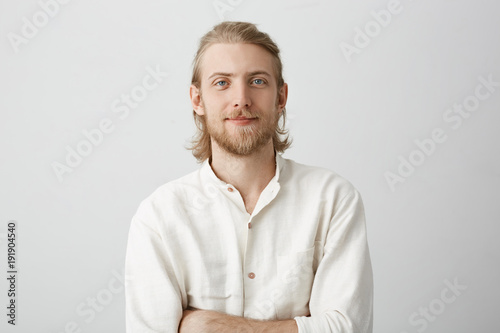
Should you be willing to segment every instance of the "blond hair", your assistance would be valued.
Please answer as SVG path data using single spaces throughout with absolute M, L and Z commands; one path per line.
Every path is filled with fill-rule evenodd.
M 280 51 L 277 45 L 270 37 L 267 33 L 259 31 L 254 24 L 246 22 L 233 22 L 225 21 L 213 27 L 213 29 L 204 35 L 200 40 L 199 47 L 193 62 L 192 84 L 201 90 L 201 64 L 203 55 L 211 45 L 219 43 L 231 44 L 238 43 L 243 43 L 254 44 L 262 47 L 268 51 L 273 57 L 273 68 L 277 84 L 278 90 L 285 84 L 282 73 L 283 67 L 280 56 Z M 200 163 L 212 156 L 211 141 L 207 128 L 205 116 L 200 116 L 193 110 L 193 115 L 197 131 L 192 140 L 192 145 L 186 148 L 191 150 L 194 156 Z M 288 135 L 288 130 L 285 129 L 286 109 L 282 110 L 282 125 L 277 124 L 275 131 L 272 138 L 275 151 L 282 153 L 291 145 L 291 140 Z

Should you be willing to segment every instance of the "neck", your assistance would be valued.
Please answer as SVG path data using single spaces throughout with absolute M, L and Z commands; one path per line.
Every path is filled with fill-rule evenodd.
M 245 202 L 257 199 L 262 191 L 274 176 L 276 171 L 275 158 L 275 154 L 272 139 L 270 142 L 251 154 L 243 156 L 231 154 L 219 147 L 216 142 L 212 141 L 212 154 L 211 165 L 212 169 L 218 178 L 229 184 L 233 185 L 241 194 Z

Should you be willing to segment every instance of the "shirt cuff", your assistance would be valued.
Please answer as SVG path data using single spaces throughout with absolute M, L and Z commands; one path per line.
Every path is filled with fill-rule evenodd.
M 294 317 L 294 319 L 296 322 L 298 329 L 298 333 L 306 333 L 313 332 L 312 330 L 308 330 L 307 327 L 311 325 L 307 325 L 307 320 L 308 318 L 304 316 L 296 316 L 298 317 Z

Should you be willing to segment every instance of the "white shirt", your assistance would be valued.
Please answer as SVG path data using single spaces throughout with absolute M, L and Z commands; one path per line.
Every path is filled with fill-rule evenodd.
M 251 215 L 247 212 L 241 195 L 235 187 L 217 178 L 207 159 L 198 170 L 162 186 L 141 203 L 131 223 L 126 258 L 126 325 L 128 333 L 149 332 L 177 332 L 183 311 L 188 305 L 198 309 L 213 310 L 233 315 L 266 320 L 295 319 L 300 332 L 372 333 L 373 284 L 371 264 L 367 242 L 363 203 L 358 191 L 347 181 L 335 173 L 322 168 L 303 165 L 276 154 L 276 173 L 260 196 Z

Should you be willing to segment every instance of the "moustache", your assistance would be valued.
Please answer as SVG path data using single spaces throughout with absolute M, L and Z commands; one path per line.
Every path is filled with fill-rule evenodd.
M 238 117 L 253 118 L 258 118 L 260 117 L 247 109 L 235 109 L 229 114 L 223 119 L 233 119 Z

